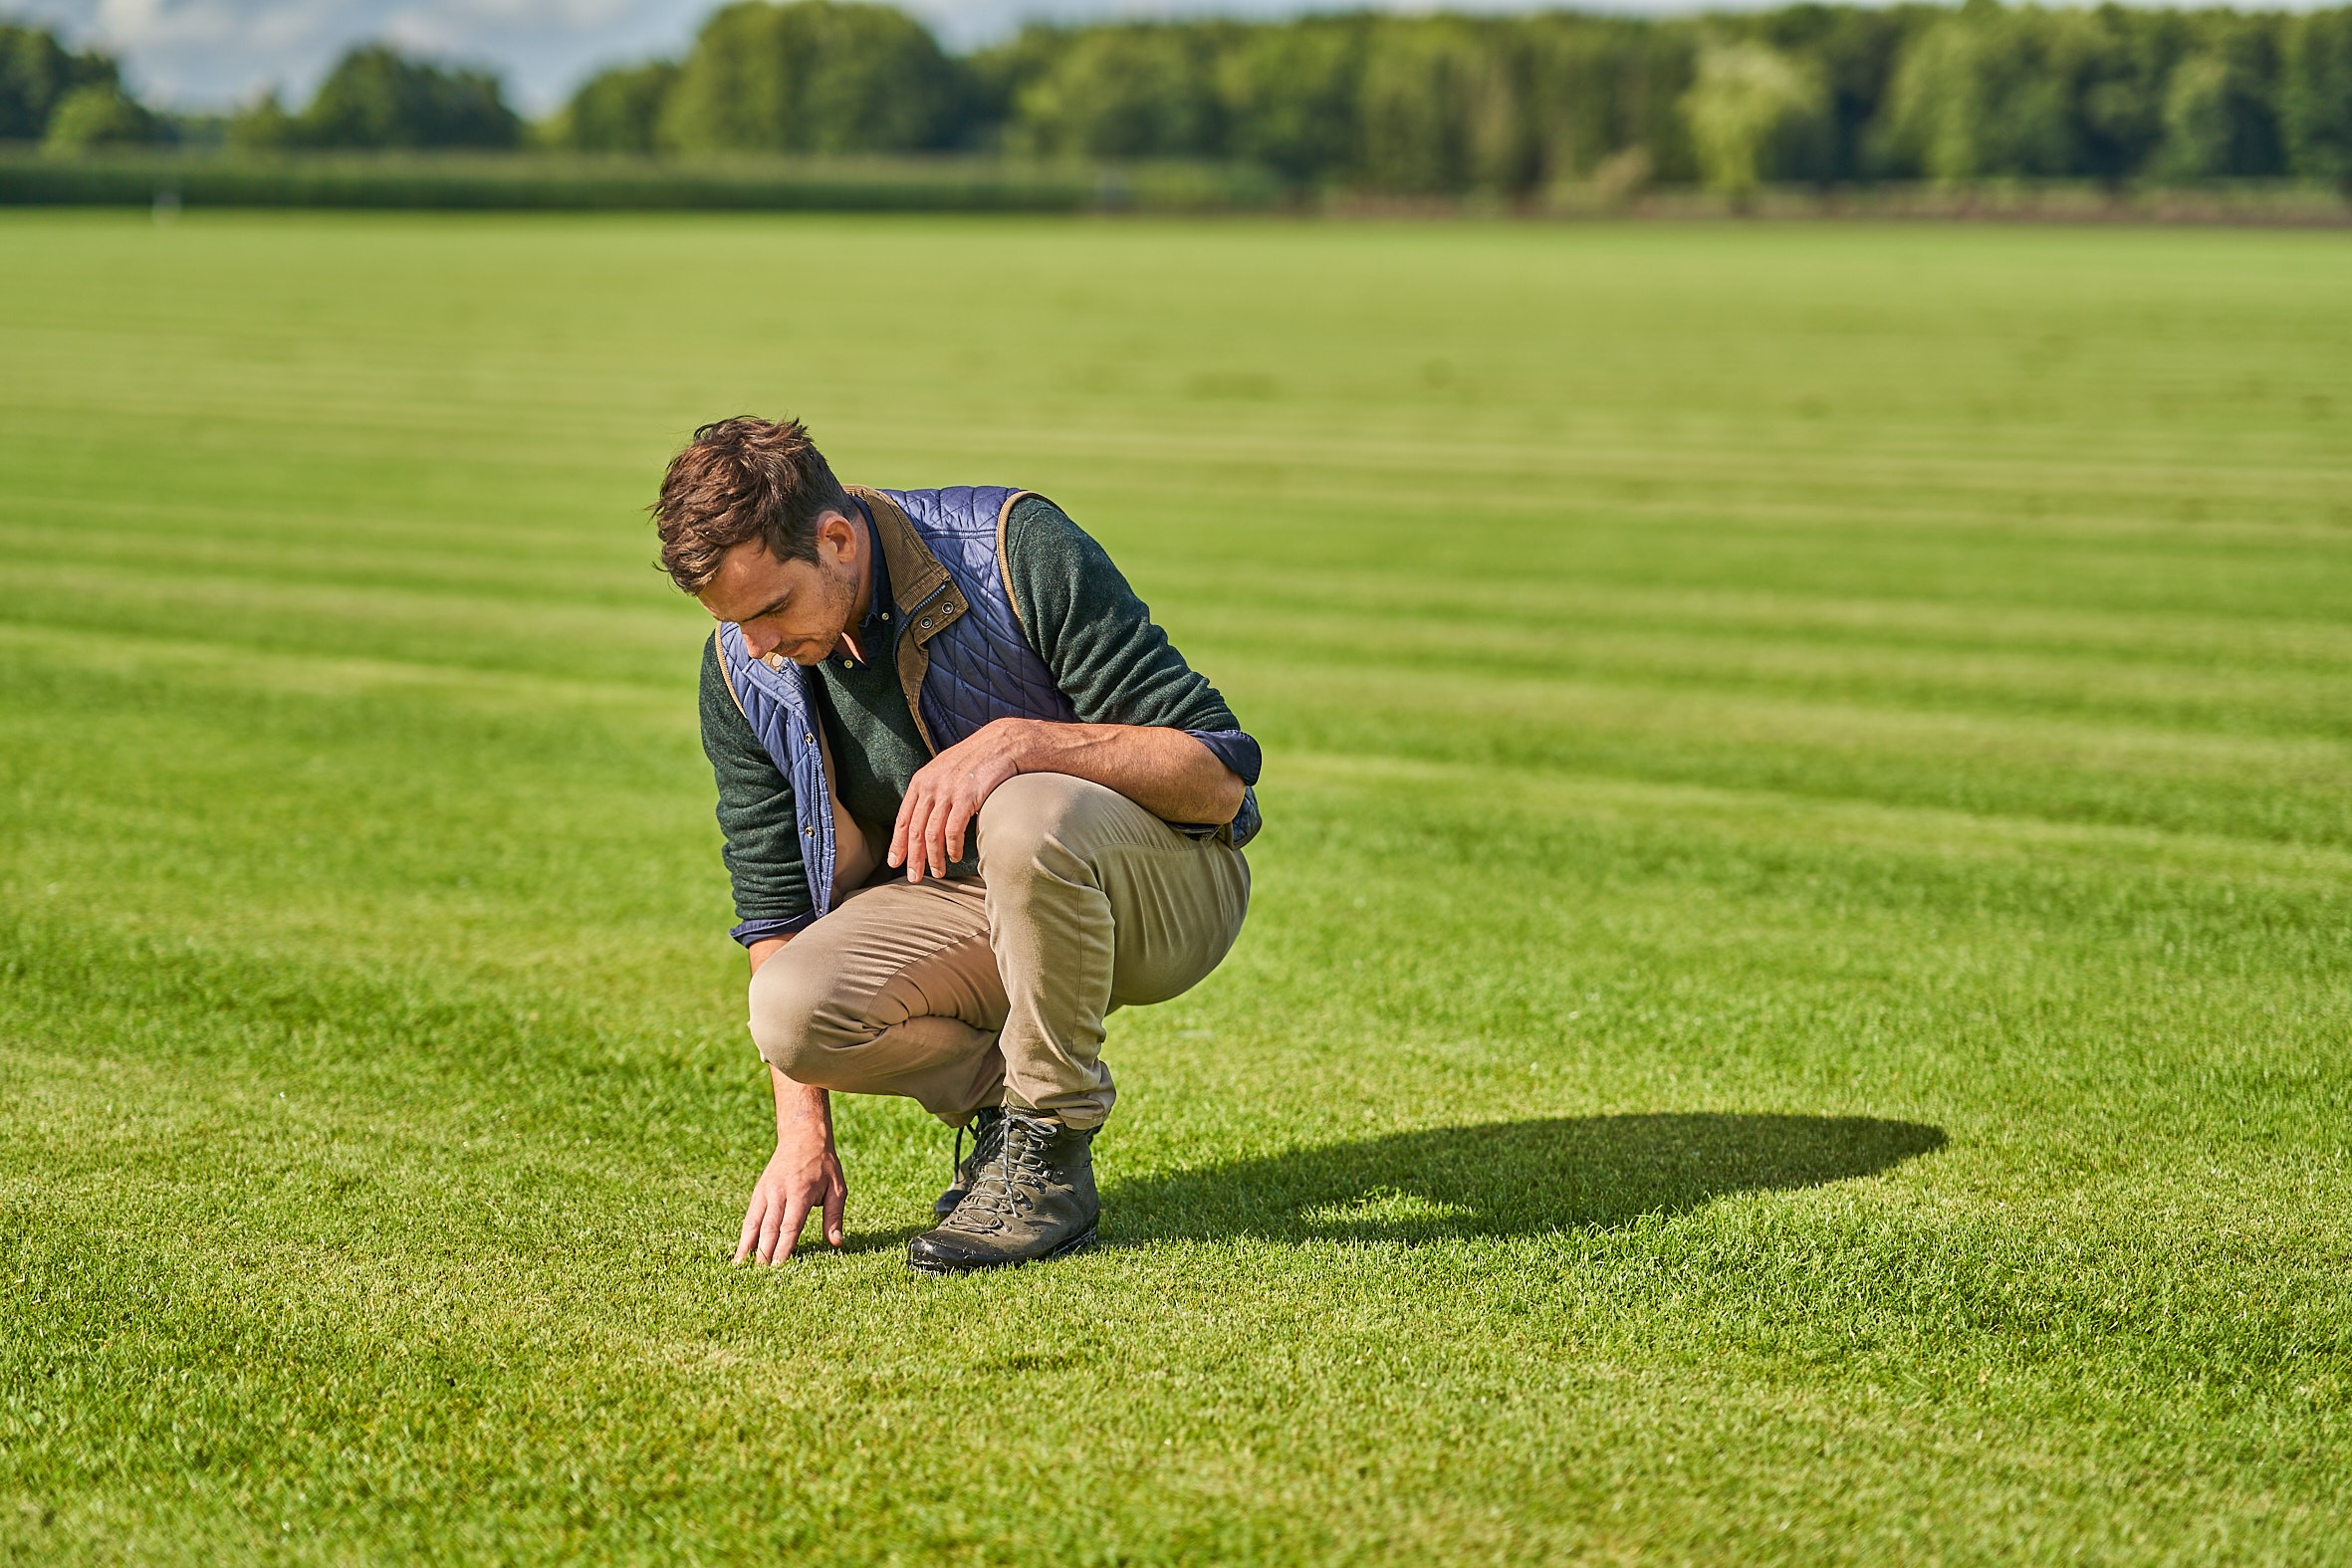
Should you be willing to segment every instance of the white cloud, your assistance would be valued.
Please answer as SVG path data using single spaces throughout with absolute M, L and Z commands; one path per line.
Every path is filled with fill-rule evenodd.
M 134 86 L 157 101 L 193 107 L 223 107 L 276 87 L 300 101 L 345 49 L 382 38 L 412 50 L 492 67 L 502 73 L 517 104 L 535 112 L 553 107 L 588 73 L 605 64 L 680 51 L 714 0 L 13 0 L 11 12 L 55 25 L 79 46 L 105 48 L 120 57 Z

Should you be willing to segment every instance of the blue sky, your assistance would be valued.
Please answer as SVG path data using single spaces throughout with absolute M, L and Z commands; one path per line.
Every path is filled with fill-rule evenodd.
M 277 85 L 301 99 L 343 48 L 381 37 L 416 51 L 491 65 L 506 78 L 511 98 L 532 113 L 554 107 L 588 72 L 603 65 L 680 52 L 700 21 L 721 0 L 0 0 L 0 16 L 54 24 L 79 46 L 105 48 L 122 59 L 134 88 L 154 101 L 186 108 L 224 107 Z M 1178 13 L 1275 14 L 1301 9 L 1300 0 L 896 0 L 904 8 L 924 17 L 951 47 L 966 47 L 1004 34 L 1029 18 Z M 1609 0 L 1607 9 L 1670 9 L 1691 0 Z M 1384 0 L 1305 0 L 1309 3 L 1378 5 Z M 1476 0 L 1509 9 L 1514 0 Z
M 104 47 L 121 58 L 134 88 L 154 101 L 190 109 L 233 106 L 275 85 L 300 101 L 338 54 L 354 43 L 383 37 L 409 50 L 489 65 L 502 74 L 517 105 L 534 114 L 556 106 L 585 75 L 600 66 L 681 52 L 699 20 L 720 0 L 0 0 L 0 15 L 51 23 L 79 45 Z M 1301 10 L 1301 0 L 898 0 L 931 23 L 951 47 L 965 47 L 1002 35 L 1029 18 L 1184 13 L 1278 14 Z M 1576 8 L 1653 12 L 1728 7 L 1770 0 L 1609 0 Z M 1401 9 L 1430 9 L 1425 0 L 1305 0 L 1334 5 L 1392 4 Z M 1522 9 L 1529 0 L 1473 0 L 1481 8 Z

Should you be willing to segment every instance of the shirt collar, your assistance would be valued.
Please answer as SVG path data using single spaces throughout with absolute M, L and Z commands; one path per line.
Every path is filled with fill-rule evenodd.
M 870 511 L 861 499 L 856 501 L 865 526 L 869 560 L 869 605 L 858 625 L 856 641 L 869 662 L 893 643 L 897 627 L 897 607 L 893 601 L 887 561 L 881 549 L 879 533 Z

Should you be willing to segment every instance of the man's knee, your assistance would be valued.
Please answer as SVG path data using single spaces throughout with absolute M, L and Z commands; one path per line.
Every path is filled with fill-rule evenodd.
M 761 1057 L 796 1082 L 812 1081 L 826 1050 L 846 1041 L 836 976 L 813 953 L 796 961 L 796 948 L 789 946 L 772 956 L 752 978 L 750 985 L 750 1029 Z
M 1067 775 L 1040 773 L 1020 775 L 992 790 L 979 815 L 978 826 L 982 878 L 993 890 L 1017 883 L 1041 871 L 1065 876 L 1083 870 L 1105 814 L 1126 802 L 1105 786 Z

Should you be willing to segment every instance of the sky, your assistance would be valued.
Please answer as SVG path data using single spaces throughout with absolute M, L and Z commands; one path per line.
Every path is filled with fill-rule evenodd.
M 75 47 L 104 49 L 120 59 L 133 90 L 152 103 L 185 109 L 229 108 L 274 87 L 300 103 L 341 52 L 355 43 L 383 39 L 412 52 L 490 66 L 503 76 L 511 100 L 527 112 L 542 113 L 560 104 L 585 77 L 602 66 L 682 53 L 699 21 L 722 0 L 0 0 L 0 18 L 54 25 Z M 950 48 L 966 48 L 1005 35 L 1028 19 L 1214 11 L 1223 14 L 1281 14 L 1317 4 L 1430 6 L 1414 0 L 897 0 L 901 7 L 924 18 Z M 1606 0 L 1603 10 L 1651 10 L 1693 7 L 1697 0 Z M 1457 8 L 1516 8 L 1536 0 L 1462 0 Z
M 414 53 L 488 66 L 504 77 L 510 99 L 528 113 L 541 114 L 559 105 L 584 78 L 604 66 L 682 53 L 700 20 L 721 0 L 0 0 L 0 18 L 53 24 L 77 47 L 101 47 L 121 59 L 132 88 L 150 103 L 191 110 L 230 108 L 274 87 L 299 104 L 338 56 L 353 44 L 381 39 Z M 949 48 L 966 48 L 1002 36 L 1028 19 L 1211 12 L 1235 15 L 1293 13 L 1312 5 L 1430 9 L 1429 0 L 896 0 L 931 24 Z M 1762 0 L 1549 0 L 1576 9 L 1640 12 L 1729 8 Z M 1543 0 L 1451 0 L 1455 9 L 1528 9 Z

